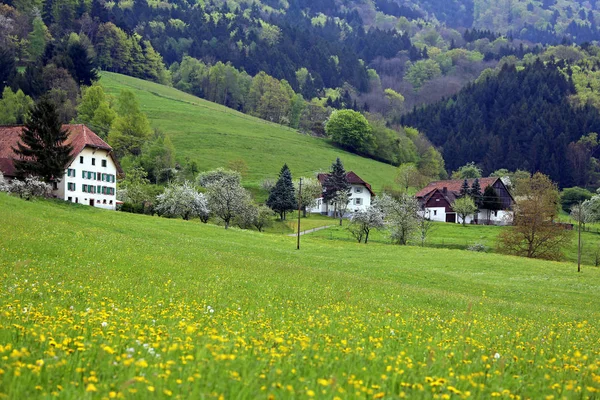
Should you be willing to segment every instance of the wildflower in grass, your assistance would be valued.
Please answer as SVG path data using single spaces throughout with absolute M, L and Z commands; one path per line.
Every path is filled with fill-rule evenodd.
M 90 383 L 91 384 L 88 384 L 86 388 L 86 392 L 97 392 L 97 388 L 96 387 L 94 384 Z

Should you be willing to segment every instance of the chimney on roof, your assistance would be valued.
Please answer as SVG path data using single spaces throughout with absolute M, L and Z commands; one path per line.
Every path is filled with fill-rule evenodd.
M 443 187 L 442 192 L 444 193 L 442 194 L 447 194 L 447 187 Z

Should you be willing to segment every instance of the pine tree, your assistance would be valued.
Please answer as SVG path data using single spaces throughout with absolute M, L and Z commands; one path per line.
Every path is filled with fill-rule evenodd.
M 482 195 L 480 183 L 478 178 L 476 178 L 473 182 L 473 183 L 469 192 L 469 194 L 473 199 L 478 210 L 481 208 L 483 201 L 483 195 Z
M 280 172 L 278 180 L 274 187 L 271 190 L 266 203 L 267 206 L 280 215 L 280 220 L 285 220 L 286 213 L 295 209 L 297 205 L 295 194 L 295 190 L 292 179 L 292 175 L 287 165 L 285 163 Z
M 24 177 L 29 175 L 38 176 L 48 183 L 56 183 L 60 181 L 71 158 L 72 146 L 64 144 L 68 136 L 68 131 L 63 129 L 57 112 L 53 104 L 46 99 L 42 99 L 32 110 L 27 123 L 21 134 L 21 141 L 14 150 L 16 154 L 20 155 L 22 159 L 14 161 L 18 175 Z
M 72 68 L 69 68 L 71 74 L 79 84 L 88 86 L 98 79 L 98 75 L 93 60 L 89 55 L 85 47 L 78 42 L 77 42 L 70 45 L 68 49 L 68 55 L 72 61 Z
M 351 187 L 350 183 L 348 181 L 346 172 L 339 157 L 338 157 L 334 163 L 332 164 L 330 173 L 325 180 L 323 184 L 323 200 L 326 202 L 334 202 L 335 204 L 334 215 L 339 209 L 340 213 L 340 224 L 341 224 L 343 213 L 340 206 L 346 206 L 350 195 Z
M 464 181 L 461 187 L 460 192 L 460 197 L 462 197 L 466 196 L 470 194 L 470 190 L 469 186 L 468 181 L 467 179 L 464 179 Z

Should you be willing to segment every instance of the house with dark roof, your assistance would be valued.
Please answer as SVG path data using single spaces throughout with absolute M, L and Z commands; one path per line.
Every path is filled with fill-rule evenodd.
M 63 126 L 69 133 L 66 143 L 73 147 L 70 161 L 61 180 L 53 187 L 53 196 L 68 201 L 112 210 L 116 209 L 116 180 L 123 172 L 110 146 L 87 127 L 81 124 Z M 25 126 L 0 126 L 0 170 L 8 180 L 17 178 L 14 162 L 19 156 L 14 151 L 20 141 L 20 136 Z
M 375 196 L 370 184 L 365 181 L 352 171 L 348 171 L 346 175 L 347 179 L 351 186 L 351 193 L 347 209 L 347 213 L 352 213 L 361 210 L 367 209 L 371 204 L 372 200 Z M 322 196 L 316 199 L 314 207 L 310 209 L 310 213 L 320 213 L 320 214 L 333 216 L 334 208 L 333 204 L 325 202 Z M 321 174 L 316 175 L 322 186 L 329 175 L 330 174 Z
M 462 223 L 462 220 L 452 208 L 452 205 L 456 199 L 460 197 L 460 193 L 464 180 L 446 180 L 440 181 L 432 182 L 416 193 L 416 197 L 421 205 L 425 217 L 435 221 L 455 223 Z M 492 187 L 496 193 L 499 199 L 500 206 L 498 210 L 492 210 L 482 209 L 476 214 L 466 218 L 466 223 L 504 225 L 512 223 L 512 207 L 514 203 L 514 199 L 507 187 L 500 178 L 494 177 L 488 178 L 478 178 L 482 194 L 488 186 Z M 469 187 L 472 187 L 474 179 L 467 180 Z

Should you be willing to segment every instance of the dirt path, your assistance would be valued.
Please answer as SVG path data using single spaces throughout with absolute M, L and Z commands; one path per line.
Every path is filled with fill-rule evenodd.
M 330 225 L 326 226 L 323 226 L 307 230 L 299 232 L 301 236 L 307 234 L 308 234 L 321 230 L 329 228 L 334 226 L 336 225 Z M 297 236 L 297 233 L 292 233 L 294 234 L 288 234 L 288 236 Z

